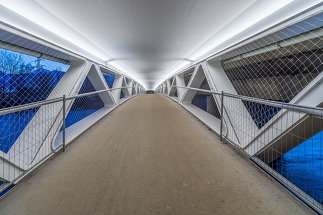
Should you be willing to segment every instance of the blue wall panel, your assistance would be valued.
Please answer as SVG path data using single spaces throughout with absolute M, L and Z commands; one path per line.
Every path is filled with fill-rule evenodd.
M 319 202 L 323 203 L 323 162 L 322 158 L 323 146 L 323 130 L 312 137 L 302 143 L 296 147 L 286 153 L 279 158 L 274 161 L 269 165 L 278 172 L 306 193 L 311 196 Z
M 113 86 L 113 82 L 114 84 L 115 77 L 111 76 L 112 75 L 104 74 L 103 72 L 103 76 L 105 80 L 109 87 L 110 88 L 114 87 Z
M 87 96 L 75 99 L 75 100 L 67 116 L 66 121 L 66 128 L 70 126 L 87 117 L 105 106 L 103 102 L 98 94 L 94 94 L 96 95 Z M 79 92 L 79 94 L 87 93 L 96 91 L 92 84 L 88 78 L 86 78 Z
M 0 109 L 39 101 L 46 100 L 49 95 L 68 69 L 69 65 L 40 58 L 3 49 L 0 49 Z M 0 117 L 0 150 L 7 153 L 21 133 L 31 120 L 39 108 L 34 108 L 34 109 L 22 111 L 10 114 L 2 115 Z

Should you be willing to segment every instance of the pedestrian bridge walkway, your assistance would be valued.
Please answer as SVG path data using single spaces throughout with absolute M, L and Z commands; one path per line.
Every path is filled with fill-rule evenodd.
M 58 154 L 44 165 L 30 177 L 16 187 L 11 194 L 6 196 L 0 203 L 1 215 L 15 214 L 148 214 L 294 214 L 308 214 L 313 212 L 297 201 L 294 197 L 238 153 L 228 144 L 222 143 L 216 135 L 177 103 L 162 95 L 141 95 L 130 99 L 98 122 L 67 147 L 66 152 Z

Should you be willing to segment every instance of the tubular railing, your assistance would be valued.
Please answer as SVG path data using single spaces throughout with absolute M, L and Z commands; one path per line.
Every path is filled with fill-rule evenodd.
M 10 188 L 22 178 L 59 150 L 65 151 L 65 147 L 67 143 L 67 133 L 73 133 L 77 135 L 81 134 L 79 127 L 84 124 L 88 127 L 105 115 L 117 105 L 109 107 L 105 107 L 104 103 L 99 99 L 99 95 L 106 92 L 137 87 L 119 87 L 75 95 L 56 98 L 7 108 L 0 109 L 0 114 L 2 126 L 2 130 L 0 134 L 0 197 Z M 81 120 L 82 124 L 78 124 Z M 135 93 L 140 94 L 141 92 Z
M 322 103 L 316 107 L 287 103 L 289 101 L 275 101 L 232 94 L 224 92 L 217 92 L 209 90 L 179 86 L 171 86 L 173 87 L 186 89 L 186 92 L 191 91 L 195 92 L 203 99 L 193 99 L 190 103 L 184 102 L 179 99 L 177 101 L 186 107 L 195 106 L 205 112 L 209 112 L 209 109 L 214 109 L 210 100 L 214 98 L 220 117 L 220 121 L 210 116 L 209 119 L 214 119 L 213 124 L 218 124 L 220 129 L 216 131 L 219 135 L 221 140 L 224 140 L 232 144 L 243 152 L 254 162 L 273 177 L 304 202 L 319 213 L 323 212 L 323 145 L 323 108 L 319 107 Z M 194 114 L 196 111 L 190 111 Z

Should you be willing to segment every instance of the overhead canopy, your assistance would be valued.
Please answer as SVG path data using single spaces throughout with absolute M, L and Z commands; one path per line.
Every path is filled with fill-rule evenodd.
M 267 1 L 245 0 L 67 0 L 1 0 L 2 7 L 11 10 L 41 26 L 50 32 L 58 35 L 84 51 L 80 54 L 92 56 L 99 60 L 115 67 L 134 78 L 148 89 L 154 89 L 159 83 L 182 67 L 186 66 L 211 53 L 218 51 L 216 48 L 222 43 L 246 30 L 252 34 L 264 29 L 251 26 L 262 20 L 267 22 L 262 23 L 262 28 L 267 28 L 321 1 L 315 0 L 293 0 Z M 6 22 L 11 21 L 7 16 L 5 21 L 0 14 L 0 19 Z M 20 23 L 20 27 L 28 29 L 24 23 Z M 39 34 L 35 31 L 30 33 Z

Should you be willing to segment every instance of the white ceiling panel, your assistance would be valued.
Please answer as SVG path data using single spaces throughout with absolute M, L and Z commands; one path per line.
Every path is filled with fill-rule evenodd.
M 147 88 L 152 88 L 174 70 L 181 63 L 189 64 L 189 60 L 196 60 L 196 53 L 205 50 L 209 43 L 220 40 L 215 36 L 219 35 L 224 38 L 244 23 L 252 22 L 252 18 L 257 21 L 256 13 L 271 13 L 283 6 L 287 5 L 293 0 L 282 0 L 278 1 L 272 0 L 152 0 L 0 0 L 2 4 L 36 23 L 41 19 L 40 25 L 46 27 L 44 23 L 47 19 L 51 21 L 51 25 L 55 24 L 55 17 L 58 28 L 62 27 L 64 34 L 72 38 L 81 38 L 85 49 L 90 46 L 92 53 L 100 53 L 100 59 L 109 63 L 120 65 L 124 70 Z M 37 13 L 41 15 L 37 19 Z M 307 0 L 313 2 L 316 0 Z
M 154 82 L 160 79 L 172 67 L 178 63 L 176 59 L 186 58 L 189 53 L 200 46 L 213 35 L 231 21 L 253 4 L 256 0 L 246 0 L 242 1 L 230 0 L 222 0 L 218 1 L 212 0 L 123 0 L 37 0 L 37 2 L 75 31 L 79 33 L 90 41 L 110 56 L 117 62 L 130 71 L 139 79 L 147 84 L 148 79 L 150 83 L 149 87 L 153 87 Z

